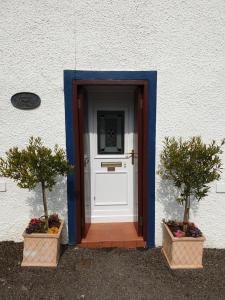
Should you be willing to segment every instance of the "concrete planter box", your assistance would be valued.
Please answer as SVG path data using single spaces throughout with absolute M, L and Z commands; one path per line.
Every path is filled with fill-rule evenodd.
M 62 230 L 64 223 L 62 219 L 58 234 L 44 233 L 36 233 L 28 234 L 25 232 L 23 233 L 24 241 L 23 260 L 21 266 L 34 266 L 51 267 L 55 267 L 57 266 L 60 253 L 60 243 Z
M 197 238 L 187 237 L 182 237 L 180 238 L 174 237 L 168 226 L 163 222 L 163 246 L 162 251 L 166 258 L 169 265 L 171 269 L 192 269 L 203 268 L 202 262 L 203 250 L 203 244 L 206 238 L 202 237 Z

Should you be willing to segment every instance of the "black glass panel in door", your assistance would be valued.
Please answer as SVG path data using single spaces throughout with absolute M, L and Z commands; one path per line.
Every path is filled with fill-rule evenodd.
M 97 114 L 97 126 L 98 150 L 98 154 L 124 154 L 124 111 L 98 111 Z

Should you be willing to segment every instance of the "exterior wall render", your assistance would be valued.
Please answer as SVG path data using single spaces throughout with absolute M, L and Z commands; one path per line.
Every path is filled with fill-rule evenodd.
M 52 146 L 56 143 L 65 148 L 65 122 L 63 80 L 63 70 L 127 70 L 136 71 L 158 70 L 157 91 L 156 170 L 159 162 L 159 154 L 162 148 L 162 141 L 165 136 L 180 136 L 187 137 L 200 134 L 206 142 L 212 139 L 221 140 L 224 136 L 224 124 L 225 116 L 224 103 L 225 87 L 224 83 L 225 65 L 225 17 L 224 12 L 225 4 L 223 0 L 207 1 L 154 1 L 94 1 L 89 0 L 77 1 L 1 1 L 0 8 L 0 107 L 0 157 L 9 148 L 13 146 L 22 147 L 30 135 L 41 136 L 48 146 Z M 6 192 L 0 192 L 0 221 L 1 231 L 0 240 L 22 240 L 21 234 L 29 219 L 42 214 L 40 191 L 31 192 L 17 188 L 11 180 L 0 178 L 0 182 L 6 183 Z M 206 236 L 206 247 L 225 248 L 224 232 L 225 208 L 225 193 L 216 193 L 216 183 L 212 183 L 209 196 L 198 204 L 193 203 L 191 218 L 199 226 Z M 157 246 L 161 245 L 161 219 L 176 217 L 183 211 L 174 201 L 172 192 L 166 188 L 156 175 L 156 190 L 155 241 Z M 36 92 L 41 98 L 42 102 L 39 108 L 29 111 L 15 109 L 10 102 L 11 95 L 23 91 Z M 67 218 L 66 180 L 59 180 L 57 186 L 49 196 L 49 206 L 51 211 L 58 211 L 63 217 Z M 221 180 L 225 180 L 224 172 Z

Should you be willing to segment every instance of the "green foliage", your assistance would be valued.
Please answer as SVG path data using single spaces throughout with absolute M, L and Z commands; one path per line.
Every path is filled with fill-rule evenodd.
M 178 202 L 184 204 L 190 196 L 192 196 L 199 201 L 203 198 L 206 197 L 210 188 L 209 183 L 215 180 L 219 180 L 222 166 L 220 156 L 223 152 L 221 148 L 224 143 L 224 141 L 218 146 L 214 140 L 209 144 L 204 144 L 201 137 L 193 137 L 188 140 L 184 141 L 180 138 L 178 139 L 166 137 L 164 141 L 164 147 L 160 157 L 160 164 L 158 173 L 159 173 L 162 179 L 171 180 L 176 187 L 180 190 L 180 197 L 176 198 Z
M 19 150 L 17 146 L 10 149 L 6 152 L 6 159 L 0 158 L 0 175 L 10 178 L 17 182 L 17 185 L 22 188 L 34 189 L 38 183 L 43 183 L 45 188 L 51 190 L 55 183 L 55 179 L 57 175 L 64 175 L 71 170 L 71 167 L 67 161 L 66 156 L 64 150 L 55 145 L 53 152 L 50 148 L 44 147 L 40 137 L 35 138 L 31 137 L 29 140 L 29 145 L 25 149 Z

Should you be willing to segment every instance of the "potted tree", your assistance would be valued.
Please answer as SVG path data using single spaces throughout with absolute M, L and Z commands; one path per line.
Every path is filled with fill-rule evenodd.
M 44 213 L 43 217 L 32 219 L 31 220 L 23 235 L 24 239 L 24 246 L 22 266 L 57 266 L 59 256 L 60 244 L 60 238 L 64 222 L 55 214 L 49 216 L 48 209 L 46 191 L 51 191 L 56 182 L 56 175 L 64 175 L 72 169 L 67 160 L 64 150 L 55 145 L 53 152 L 50 148 L 45 147 L 39 137 L 36 138 L 30 137 L 28 146 L 20 151 L 17 146 L 10 149 L 6 152 L 6 158 L 0 158 L 0 175 L 14 180 L 20 188 L 26 188 L 30 190 L 34 189 L 37 185 L 41 185 Z
M 204 236 L 194 223 L 191 223 L 189 219 L 191 203 L 195 200 L 199 201 L 208 195 L 210 188 L 209 184 L 215 180 L 219 180 L 222 166 L 220 155 L 223 153 L 221 148 L 224 143 L 224 140 L 219 146 L 214 140 L 209 144 L 205 144 L 200 137 L 193 137 L 185 141 L 180 138 L 178 139 L 165 137 L 164 146 L 160 156 L 160 164 L 158 172 L 162 179 L 171 181 L 178 190 L 179 195 L 176 199 L 179 204 L 184 205 L 184 213 L 182 222 L 177 220 L 167 221 L 163 220 L 163 246 L 162 250 L 171 268 L 202 268 L 202 260 Z

